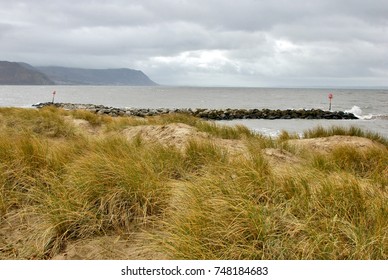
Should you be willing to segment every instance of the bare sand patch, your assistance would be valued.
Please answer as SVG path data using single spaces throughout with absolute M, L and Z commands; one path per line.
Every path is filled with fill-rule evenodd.
M 95 135 L 97 135 L 101 133 L 101 129 L 100 127 L 91 125 L 88 120 L 74 118 L 70 116 L 66 116 L 65 118 L 65 122 L 66 121 L 74 125 L 80 132 Z
M 272 162 L 270 163 L 277 164 L 283 163 L 290 164 L 295 164 L 300 163 L 300 159 L 296 156 L 289 152 L 283 149 L 275 148 L 267 148 L 263 150 L 264 156 Z
M 136 137 L 140 136 L 144 140 L 148 142 L 155 143 L 157 142 L 163 145 L 175 147 L 179 149 L 183 149 L 190 138 L 200 138 L 204 139 L 209 137 L 206 133 L 198 132 L 196 128 L 185 124 L 179 123 L 173 123 L 175 124 L 161 125 L 144 125 L 129 127 L 125 129 L 122 133 L 128 138 L 126 139 L 132 140 Z
M 54 260 L 112 260 L 135 259 L 151 260 L 156 259 L 166 259 L 166 256 L 161 253 L 154 250 L 150 249 L 149 239 L 145 233 L 137 232 L 136 233 L 128 234 L 122 236 L 118 235 L 110 235 L 95 237 L 73 241 L 69 241 L 64 251 L 52 258 Z
M 126 128 L 123 132 L 127 139 L 131 140 L 139 136 L 144 140 L 151 143 L 155 143 L 157 142 L 165 146 L 175 147 L 183 151 L 190 140 L 200 141 L 201 140 L 210 140 L 224 148 L 232 155 L 238 155 L 246 153 L 247 150 L 242 140 L 228 139 L 224 139 L 213 137 L 206 133 L 198 131 L 196 128 L 182 123 L 172 123 L 174 124 L 162 125 L 145 125 L 130 127 Z
M 321 152 L 325 152 L 327 153 L 340 146 L 347 146 L 359 149 L 378 148 L 384 148 L 384 146 L 371 140 L 367 138 L 358 137 L 354 136 L 331 136 L 329 137 L 325 137 L 306 139 L 298 139 L 288 140 L 287 143 L 294 146 L 298 149 L 311 149 L 315 151 Z

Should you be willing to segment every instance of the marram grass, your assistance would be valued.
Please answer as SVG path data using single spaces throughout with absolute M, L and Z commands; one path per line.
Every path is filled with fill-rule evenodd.
M 184 115 L 170 115 L 143 119 L 104 117 L 81 111 L 67 111 L 50 108 L 40 110 L 1 108 L 0 113 L 0 259 L 49 259 L 65 252 L 70 244 L 76 244 L 103 237 L 111 237 L 131 247 L 131 251 L 143 252 L 140 256 L 146 258 L 149 251 L 168 259 L 388 259 L 388 152 L 385 145 L 360 150 L 351 147 L 339 146 L 325 154 L 317 152 L 297 153 L 286 143 L 289 138 L 296 138 L 284 132 L 278 140 L 251 133 L 244 127 L 225 127 Z M 189 139 L 184 150 L 147 142 L 140 137 L 128 141 L 121 132 L 125 127 L 136 125 L 161 125 L 170 123 L 185 123 L 211 135 L 208 139 Z M 386 143 L 384 138 L 354 129 L 331 128 L 328 132 L 318 128 L 305 133 L 309 137 L 326 137 L 332 135 L 353 135 L 370 138 L 381 143 Z M 274 161 L 265 154 L 267 148 L 285 151 L 298 158 L 298 163 Z M 243 156 L 234 156 L 217 139 L 243 142 L 247 148 Z M 86 120 L 99 134 L 88 134 L 87 130 L 76 127 L 73 118 Z M 124 246 L 115 258 L 132 258 Z M 140 236 L 145 240 L 136 243 L 132 236 Z
M 353 126 L 347 127 L 347 128 L 339 126 L 334 126 L 327 128 L 325 128 L 321 126 L 318 126 L 315 128 L 307 130 L 303 133 L 305 138 L 309 138 L 326 137 L 336 135 L 344 135 L 361 137 L 368 138 L 375 141 L 379 142 L 387 147 L 388 147 L 388 140 L 377 133 L 376 133 L 369 131 L 362 130 L 361 128 Z

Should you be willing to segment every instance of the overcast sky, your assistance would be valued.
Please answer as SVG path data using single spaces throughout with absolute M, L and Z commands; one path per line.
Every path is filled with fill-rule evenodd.
M 294 87 L 367 86 L 388 86 L 388 0 L 197 0 L 36 0 L 32 1 L 0 0 L 0 60 L 27 62 L 35 66 L 56 65 L 89 68 L 130 68 L 142 70 L 153 80 L 164 85 L 220 86 Z

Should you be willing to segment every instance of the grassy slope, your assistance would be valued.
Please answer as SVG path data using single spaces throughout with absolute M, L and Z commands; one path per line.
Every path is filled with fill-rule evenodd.
M 327 154 L 310 151 L 300 152 L 288 147 L 284 141 L 289 137 L 285 132 L 278 141 L 254 134 L 244 127 L 223 127 L 184 115 L 173 115 L 143 119 L 105 117 L 82 111 L 68 112 L 51 108 L 39 110 L 1 108 L 0 116 L 0 259 L 42 259 L 51 258 L 65 251 L 67 244 L 107 236 L 120 237 L 124 244 L 132 244 L 131 234 L 142 233 L 144 239 L 137 251 L 158 252 L 160 256 L 172 259 L 388 259 L 388 155 L 386 139 L 358 131 L 358 135 L 370 137 L 383 143 L 383 147 L 373 147 L 363 150 L 340 146 Z M 184 151 L 158 144 L 145 143 L 139 136 L 129 142 L 120 132 L 126 127 L 136 125 L 178 123 L 185 123 L 211 135 L 210 139 L 190 139 Z M 285 164 L 275 170 L 263 151 L 268 147 L 288 150 L 301 160 L 299 164 Z M 244 142 L 249 149 L 245 157 L 236 157 L 212 140 L 217 138 L 234 139 Z M 337 128 L 325 131 L 320 128 L 305 133 L 311 137 L 354 133 Z M 71 118 L 86 119 L 89 126 L 100 133 L 92 134 L 74 125 Z M 123 251 L 115 253 L 98 258 L 131 258 Z M 153 256 L 140 255 L 144 258 Z

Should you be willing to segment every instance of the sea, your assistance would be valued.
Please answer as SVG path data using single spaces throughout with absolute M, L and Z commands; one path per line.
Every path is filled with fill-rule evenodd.
M 331 110 L 351 112 L 357 116 L 360 120 L 304 120 L 300 119 L 282 120 L 241 120 L 219 121 L 219 123 L 230 125 L 242 124 L 256 132 L 275 137 L 282 131 L 302 135 L 304 131 L 319 126 L 325 127 L 336 126 L 348 127 L 353 126 L 376 133 L 388 138 L 388 89 L 324 89 L 294 88 L 247 88 L 215 87 L 177 87 L 165 86 L 143 87 L 117 86 L 48 86 L 0 86 L 0 107 L 17 107 L 30 108 L 34 104 L 42 102 L 51 102 L 54 96 L 54 102 L 93 104 L 124 108 L 195 108 L 220 109 L 233 108 L 250 109 L 254 108 L 261 109 L 315 109 L 330 110 L 330 104 L 329 93 L 333 96 L 331 100 Z

